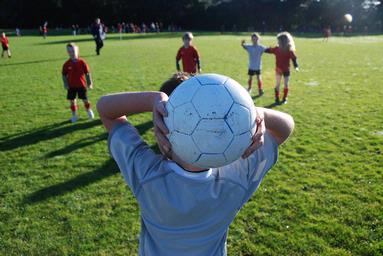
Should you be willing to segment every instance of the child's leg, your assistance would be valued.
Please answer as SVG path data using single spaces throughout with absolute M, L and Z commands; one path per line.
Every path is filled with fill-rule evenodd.
M 11 52 L 9 48 L 7 51 L 8 58 L 11 58 Z
M 74 100 L 70 100 L 70 108 L 72 112 L 72 115 L 71 122 L 76 122 L 78 118 L 77 115 L 77 111 L 78 107 L 76 103 L 76 99 L 72 99 Z
M 282 76 L 282 75 L 277 72 L 276 75 L 276 79 L 275 94 L 275 102 L 278 103 L 279 103 L 279 98 L 280 84 Z
M 249 75 L 248 84 L 248 89 L 247 89 L 250 93 L 252 88 L 252 83 L 253 75 Z
M 87 112 L 89 118 L 92 119 L 94 118 L 94 114 L 91 108 L 90 101 L 89 103 L 88 99 L 83 99 L 84 106 Z
M 288 89 L 289 84 L 289 80 L 290 76 L 284 76 L 284 92 L 283 101 L 287 101 L 288 94 L 289 88 Z
M 1 58 L 2 57 L 3 59 L 4 56 L 4 52 L 6 51 L 2 50 Z
M 259 95 L 263 95 L 263 83 L 262 79 L 261 74 L 259 74 L 257 75 L 257 79 L 258 87 Z

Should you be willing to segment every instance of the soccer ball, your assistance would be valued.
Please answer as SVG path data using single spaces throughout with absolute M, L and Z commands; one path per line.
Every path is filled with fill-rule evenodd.
M 203 74 L 191 78 L 185 81 L 176 88 L 170 96 L 166 106 L 169 115 L 163 119 L 169 130 L 168 138 L 172 146 L 173 152 L 183 161 L 194 166 L 202 168 L 220 167 L 228 164 L 238 159 L 252 142 L 252 137 L 256 130 L 256 110 L 252 99 L 248 93 L 239 83 L 228 77 L 216 74 Z
M 352 22 L 353 18 L 351 14 L 345 14 L 344 17 L 347 22 L 350 23 Z

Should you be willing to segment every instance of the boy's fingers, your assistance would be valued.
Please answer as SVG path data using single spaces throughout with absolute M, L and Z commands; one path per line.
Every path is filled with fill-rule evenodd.
M 169 133 L 169 131 L 164 122 L 161 115 L 157 113 L 154 112 L 153 115 L 153 120 L 154 126 L 158 128 L 162 133 L 167 134 Z

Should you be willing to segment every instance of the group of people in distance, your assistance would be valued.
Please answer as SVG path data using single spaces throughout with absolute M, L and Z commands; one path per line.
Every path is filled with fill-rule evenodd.
M 267 48 L 259 43 L 260 39 L 260 35 L 257 33 L 252 33 L 251 38 L 252 44 L 245 44 L 245 40 L 241 40 L 241 46 L 248 52 L 249 58 L 248 73 L 249 77 L 248 82 L 248 90 L 250 94 L 252 90 L 253 78 L 254 74 L 257 78 L 258 88 L 258 92 L 260 96 L 264 94 L 262 76 L 261 78 L 262 61 L 261 57 L 264 52 L 275 55 L 276 61 L 276 66 L 275 70 L 276 74 L 275 97 L 275 104 L 283 103 L 287 103 L 287 99 L 289 90 L 290 70 L 290 60 L 292 61 L 295 68 L 298 72 L 299 69 L 295 52 L 295 44 L 293 38 L 289 32 L 282 32 L 277 35 L 278 46 Z M 186 32 L 183 36 L 183 46 L 178 51 L 176 57 L 176 67 L 179 72 L 180 70 L 179 60 L 182 60 L 183 67 L 183 71 L 192 74 L 200 73 L 201 69 L 200 56 L 198 51 L 192 43 L 193 35 L 191 32 Z M 280 86 L 283 75 L 284 81 L 284 88 L 282 101 L 280 101 Z

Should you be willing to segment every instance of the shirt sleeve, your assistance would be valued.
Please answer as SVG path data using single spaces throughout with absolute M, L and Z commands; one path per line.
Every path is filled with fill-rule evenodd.
M 247 192 L 246 193 L 243 203 L 245 203 L 257 189 L 264 177 L 267 173 L 277 161 L 278 155 L 278 145 L 275 139 L 270 133 L 266 132 L 265 135 L 264 145 L 255 151 L 252 155 L 245 159 L 241 158 L 231 164 L 220 168 L 220 175 L 237 183 L 244 187 Z
M 182 48 L 180 48 L 177 53 L 176 58 L 176 60 L 180 60 L 182 56 L 181 57 L 181 52 Z
M 199 59 L 200 57 L 198 50 L 194 47 L 194 57 L 195 59 Z
M 127 122 L 125 123 L 116 125 L 109 135 L 108 141 L 110 153 L 116 162 L 126 182 L 135 196 L 137 196 L 137 193 L 143 181 L 155 173 L 159 166 L 163 158 L 162 156 L 154 153 L 146 143 L 142 140 L 135 127 Z
M 82 61 L 83 65 L 83 70 L 84 74 L 86 74 L 90 72 L 90 70 L 88 64 L 84 61 Z
M 66 76 L 67 74 L 67 66 L 65 62 L 62 68 L 62 75 Z
M 290 57 L 293 61 L 294 60 L 297 58 L 294 51 L 290 51 Z

